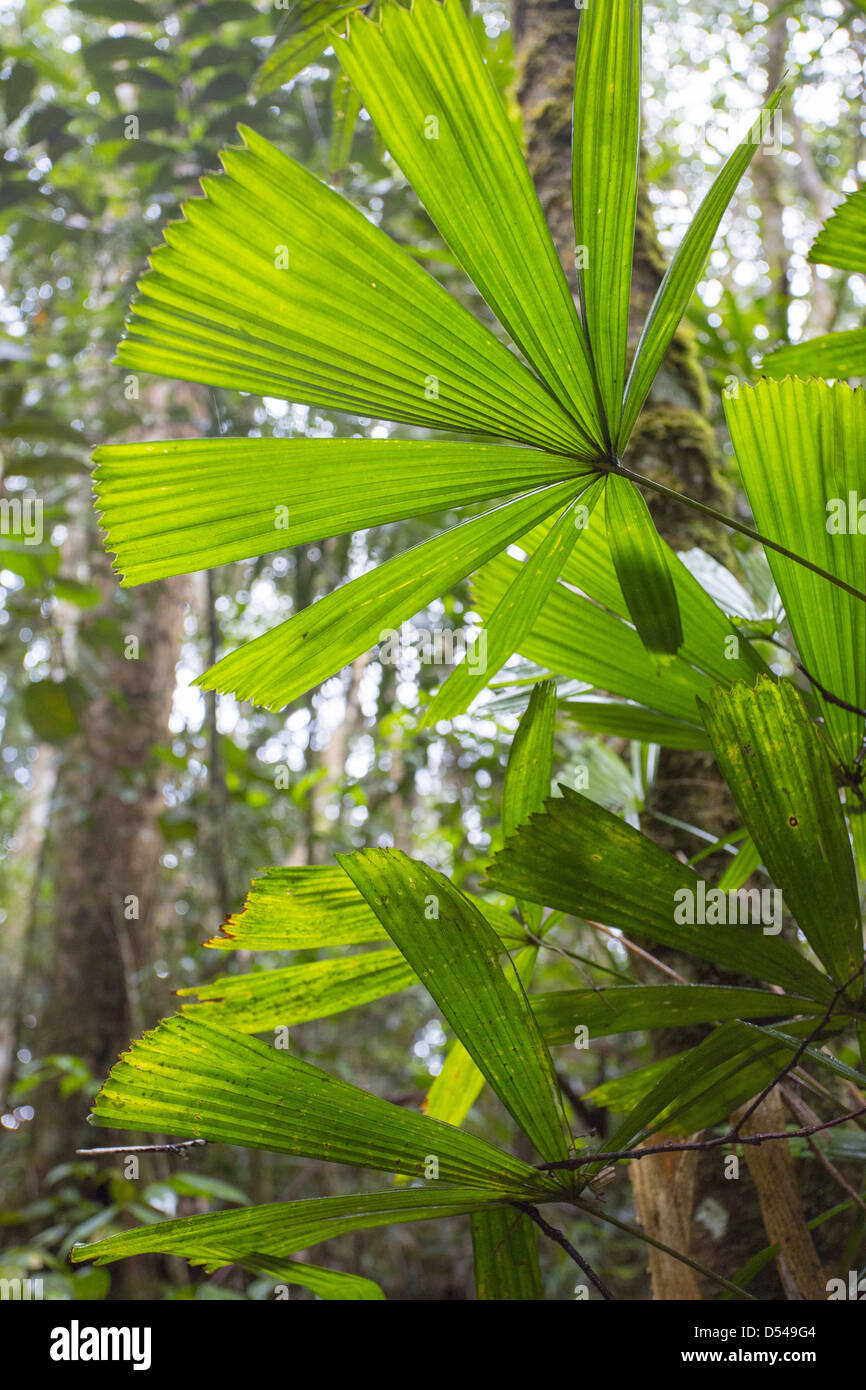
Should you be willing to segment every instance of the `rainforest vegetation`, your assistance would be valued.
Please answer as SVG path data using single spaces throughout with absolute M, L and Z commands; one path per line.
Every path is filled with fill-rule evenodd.
M 488 0 L 142 0 L 0 1 L 0 359 L 0 718 L 4 791 L 0 816 L 0 1279 L 17 1296 L 100 1301 L 828 1301 L 866 1297 L 866 401 L 866 7 L 858 1 Z

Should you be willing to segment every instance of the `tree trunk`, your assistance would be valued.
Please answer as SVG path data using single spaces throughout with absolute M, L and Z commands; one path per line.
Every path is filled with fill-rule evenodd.
M 58 774 L 55 818 L 51 827 L 54 873 L 53 968 L 40 1028 L 40 1052 L 74 1054 L 101 1080 L 135 1035 L 154 1018 L 160 992 L 152 970 L 161 838 L 158 820 L 163 805 L 154 746 L 166 740 L 181 633 L 185 580 L 169 580 L 136 592 L 122 618 L 124 645 L 101 651 L 100 678 L 82 715 L 79 731 L 65 748 Z M 40 1172 L 71 1157 L 88 1105 L 80 1093 L 63 1100 L 54 1093 L 38 1107 L 35 1124 L 37 1167 Z M 98 621 L 116 613 L 116 578 L 106 572 L 102 577 L 107 599 L 82 622 L 80 640 L 97 630 Z
M 517 75 L 516 93 L 523 115 L 527 159 L 566 275 L 576 295 L 571 197 L 571 132 L 575 50 L 580 13 L 569 0 L 514 0 L 513 14 Z M 710 505 L 731 511 L 733 496 L 709 418 L 710 392 L 699 362 L 695 337 L 689 326 L 682 323 L 667 354 L 631 440 L 627 458 L 630 467 Z M 694 1210 L 706 1209 L 708 1225 L 723 1227 L 724 1243 L 712 1242 L 708 1262 L 718 1267 L 722 1249 L 727 1270 L 736 1269 L 754 1251 L 760 1211 L 755 1191 L 724 1181 L 722 1165 L 691 1162 L 671 1165 L 668 1156 L 648 1157 L 630 1165 L 638 1219 L 651 1234 L 684 1253 L 699 1236 L 710 1238 L 694 1221 Z M 738 824 L 732 801 L 711 754 L 662 749 L 657 775 L 648 795 L 647 811 L 671 815 L 720 837 Z M 666 267 L 656 231 L 641 158 L 630 311 L 629 352 L 633 351 Z M 704 548 L 723 562 L 731 560 L 730 544 L 725 529 L 649 492 L 646 498 L 660 532 L 675 549 Z M 653 1252 L 649 1268 L 654 1299 L 700 1299 L 701 1287 L 688 1267 Z M 648 819 L 652 837 L 672 850 L 681 848 L 682 833 Z M 660 1057 L 689 1044 L 681 1029 L 673 1034 L 652 1035 Z M 713 967 L 677 960 L 677 969 L 709 983 L 720 982 Z M 761 1296 L 773 1297 L 772 1287 L 761 1289 Z M 713 874 L 713 858 L 703 866 Z M 662 1134 L 646 1142 L 664 1142 Z M 695 1042 L 707 1031 L 696 1031 Z
M 20 1003 L 27 970 L 28 950 L 36 913 L 39 889 L 45 858 L 45 831 L 55 779 L 54 750 L 47 743 L 40 743 L 32 770 L 32 785 L 25 811 L 16 829 L 6 893 L 7 909 L 0 945 L 0 1111 L 5 1111 L 9 1088 L 13 1076 L 20 1021 Z
M 153 970 L 158 934 L 160 857 L 164 846 L 159 821 L 164 806 L 157 746 L 170 741 L 169 719 L 174 695 L 188 581 L 182 576 L 128 591 L 121 589 L 103 545 L 89 489 L 85 490 L 65 548 L 65 566 L 99 587 L 103 600 L 68 623 L 63 642 L 66 669 L 83 683 L 89 695 L 76 732 L 62 747 L 48 835 L 53 883 L 53 921 L 49 934 L 51 969 L 37 1035 L 39 1055 L 70 1054 L 81 1059 L 100 1083 L 131 1040 L 171 1008 L 170 994 Z M 56 1085 L 42 1094 L 34 1116 L 34 1182 L 56 1163 L 68 1160 L 77 1144 L 92 1139 L 92 1131 L 82 1128 L 90 1103 L 83 1092 L 62 1098 Z M 199 390 L 154 382 L 142 400 L 142 414 L 155 438 L 206 433 L 208 422 Z M 179 425 L 175 414 L 180 399 L 188 406 L 189 423 Z

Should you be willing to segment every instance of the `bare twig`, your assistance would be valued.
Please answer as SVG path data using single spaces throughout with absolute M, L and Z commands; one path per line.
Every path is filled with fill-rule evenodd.
M 820 683 L 815 676 L 810 673 L 801 661 L 795 659 L 795 664 L 801 672 L 819 692 L 826 701 L 846 711 L 866 718 L 866 710 L 835 695 Z
M 638 1160 L 647 1156 L 670 1153 L 708 1151 L 736 1144 L 755 1146 L 771 1141 L 806 1138 L 866 1114 L 866 1104 L 833 1119 L 802 1127 L 798 1130 L 771 1132 L 745 1136 L 740 1133 L 744 1124 L 766 1098 L 796 1067 L 808 1047 L 819 1035 L 829 1020 L 837 1003 L 851 984 L 866 970 L 866 959 L 845 982 L 836 989 L 816 1027 L 804 1038 L 793 1055 L 783 1068 L 745 1109 L 740 1117 L 724 1135 L 701 1141 L 672 1143 L 606 1152 L 596 1151 L 579 1157 L 536 1165 L 542 1170 L 577 1170 L 590 1164 L 628 1159 Z
M 811 1150 L 830 1176 L 851 1198 L 860 1208 L 866 1211 L 866 1202 L 821 1149 L 820 1145 L 816 1144 L 812 1137 L 807 1136 L 807 1142 Z
M 846 1179 L 813 1136 L 806 1136 L 806 1141 L 811 1151 L 837 1185 L 844 1190 L 860 1208 L 866 1211 L 866 1201 Z M 818 1119 L 816 1115 L 800 1097 L 787 1086 L 782 1086 L 781 1093 L 786 1105 L 796 1119 L 802 1124 L 808 1124 Z
M 745 1110 L 730 1131 L 729 1137 L 733 1139 L 738 1135 L 744 1123 L 761 1104 L 766 1097 L 788 1074 L 797 1065 L 809 1046 L 819 1035 L 828 1022 L 838 1001 L 845 993 L 847 989 L 866 969 L 866 958 L 854 972 L 835 991 L 822 1018 L 812 1032 L 804 1038 L 794 1055 Z
M 516 1201 L 512 1203 L 538 1226 L 541 1231 L 564 1249 L 606 1300 L 617 1301 L 615 1296 L 562 1232 L 548 1223 L 531 1204 Z
M 209 1141 L 199 1138 L 194 1138 L 189 1140 L 172 1143 L 162 1144 L 107 1147 L 75 1150 L 76 1155 L 90 1158 L 103 1156 L 152 1153 L 157 1154 L 178 1154 L 186 1158 L 186 1150 L 193 1147 L 204 1146 Z
M 700 1262 L 651 1236 L 645 1231 L 577 1198 L 571 1198 L 572 1205 L 610 1225 L 631 1235 L 693 1269 L 741 1299 L 755 1302 L 753 1295 Z
M 576 964 L 578 972 L 589 988 L 603 997 L 603 987 L 595 983 L 583 966 L 588 965 L 599 969 L 606 970 L 604 966 L 596 966 L 595 962 L 589 961 L 568 949 L 553 941 L 544 939 L 532 932 L 529 927 L 525 927 L 526 935 L 531 942 L 538 947 L 550 950 L 560 955 L 570 963 Z M 612 1012 L 616 1012 L 614 1006 L 605 999 L 604 1001 Z M 614 978 L 623 979 L 629 977 L 614 973 Z
M 708 1151 L 733 1144 L 756 1146 L 766 1142 L 804 1138 L 837 1126 L 866 1113 L 866 1104 L 858 1109 L 830 1120 L 796 1130 L 788 1130 L 743 1136 L 732 1132 L 708 1140 L 658 1145 L 604 1152 L 598 1151 L 581 1157 L 544 1163 L 536 1166 L 541 1170 L 573 1170 L 597 1162 L 608 1162 L 627 1159 L 639 1160 L 647 1156 L 669 1153 L 696 1151 Z
M 680 984 L 687 984 L 683 977 L 645 950 L 634 943 L 620 932 L 616 932 L 596 921 L 587 919 L 589 925 L 615 940 L 627 949 L 638 955 Z

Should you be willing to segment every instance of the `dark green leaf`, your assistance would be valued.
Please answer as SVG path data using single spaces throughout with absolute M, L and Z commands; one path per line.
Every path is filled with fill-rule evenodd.
M 518 1301 L 544 1300 L 538 1257 L 535 1227 L 530 1219 L 517 1210 L 501 1208 L 474 1213 L 470 1218 L 476 1291 L 479 1300 Z
M 666 553 L 646 503 L 632 482 L 610 473 L 605 480 L 605 500 L 607 531 L 614 568 L 632 620 L 645 647 L 654 655 L 674 655 L 683 643 L 683 632 L 676 592 Z
M 701 711 L 721 769 L 766 868 L 810 944 L 838 986 L 848 980 L 863 960 L 863 938 L 856 872 L 832 761 L 826 744 L 806 714 L 800 694 L 790 683 L 761 678 L 754 689 L 738 682 L 727 690 L 715 689 Z M 856 989 L 862 998 L 864 986 L 862 979 Z
M 710 887 L 688 867 L 611 813 L 566 787 L 561 787 L 562 797 L 548 800 L 545 815 L 537 815 L 514 835 L 494 859 L 487 878 L 491 887 L 615 927 L 641 939 L 673 947 L 741 974 L 745 972 L 813 999 L 826 1001 L 833 993 L 832 984 L 778 935 L 765 935 L 761 923 L 738 922 L 743 903 L 736 902 L 738 921 L 718 926 L 698 920 L 708 914 Z M 734 916 L 730 898 L 719 905 L 725 916 Z
M 773 1017 L 789 1017 L 793 1014 L 823 1014 L 825 1006 L 809 999 L 762 990 L 715 986 L 673 984 L 653 986 L 601 986 L 596 989 L 560 990 L 531 996 L 533 1011 L 549 1046 L 575 1044 L 577 1028 L 586 1027 L 588 1038 L 661 1028 L 689 1027 L 702 1023 L 719 1023 L 732 1019 L 757 1019 Z

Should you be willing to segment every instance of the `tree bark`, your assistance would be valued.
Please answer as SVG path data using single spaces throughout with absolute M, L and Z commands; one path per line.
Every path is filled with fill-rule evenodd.
M 126 659 L 121 648 L 102 651 L 100 681 L 82 715 L 79 731 L 65 748 L 58 774 L 55 818 L 51 828 L 54 878 L 53 967 L 40 1028 L 40 1052 L 74 1054 L 101 1080 L 138 1031 L 153 1019 L 160 992 L 152 972 L 160 856 L 163 844 L 158 822 L 163 805 L 154 746 L 166 739 L 181 634 L 185 580 L 169 580 L 139 592 L 127 606 L 122 623 L 125 637 L 137 639 L 139 656 Z M 41 1172 L 72 1155 L 88 1105 L 79 1093 L 65 1100 L 53 1093 L 38 1107 L 35 1124 L 37 1169 Z M 81 640 L 116 609 L 114 576 L 103 575 L 107 598 L 82 623 Z
M 188 581 L 182 576 L 128 591 L 121 589 L 104 546 L 89 490 L 85 490 L 65 548 L 64 566 L 100 588 L 102 601 L 67 624 L 63 643 L 66 668 L 82 682 L 89 694 L 75 734 L 62 746 L 48 837 L 53 888 L 53 920 L 49 935 L 51 967 L 36 1042 L 40 1056 L 68 1053 L 81 1059 L 99 1083 L 137 1034 L 170 1009 L 170 995 L 153 970 L 158 938 L 162 795 L 162 766 L 154 749 L 170 740 L 169 719 L 174 695 Z M 93 1134 L 83 1126 L 90 1102 L 82 1091 L 64 1098 L 55 1085 L 43 1091 L 35 1107 L 33 1183 Z M 154 382 L 141 406 L 151 437 L 206 433 L 207 419 L 199 389 Z M 179 426 L 175 413 L 180 398 L 188 406 L 189 422 Z
M 35 918 L 40 882 L 45 860 L 45 834 L 55 777 L 55 756 L 50 744 L 41 743 L 32 768 L 32 783 L 25 811 L 16 829 L 7 888 L 7 909 L 0 945 L 0 1111 L 5 1111 L 15 1060 L 20 1022 L 20 1001 L 26 974 L 29 944 Z
M 565 272 L 576 296 L 571 188 L 571 140 L 574 61 L 580 13 L 569 0 L 513 0 L 513 16 L 517 74 L 516 93 L 523 116 L 527 159 Z M 734 489 L 725 472 L 709 416 L 709 388 L 699 362 L 695 337 L 688 324 L 680 324 L 633 434 L 627 457 L 630 467 L 710 505 L 731 510 Z M 732 1192 L 717 1170 L 692 1162 L 671 1166 L 666 1155 L 631 1164 L 637 1218 L 648 1231 L 684 1253 L 697 1234 L 692 1216 L 696 1201 L 709 1197 L 718 1206 L 724 1199 L 723 1218 L 729 1233 L 725 1251 L 729 1267 L 736 1268 L 754 1249 L 754 1230 L 760 1218 L 754 1193 L 737 1192 L 737 1214 L 729 1209 Z M 648 794 L 647 811 L 671 815 L 720 837 L 738 824 L 732 801 L 711 754 L 662 749 L 657 775 Z M 630 307 L 629 354 L 633 351 L 667 265 L 656 232 L 643 161 L 641 157 Z M 725 563 L 731 555 L 727 533 L 718 525 L 648 491 L 645 495 L 661 535 L 677 550 L 700 546 Z M 649 1267 L 654 1299 L 690 1299 L 702 1297 L 699 1285 L 689 1268 L 654 1251 Z M 653 838 L 672 850 L 681 849 L 682 834 L 648 818 Z M 684 1033 L 652 1035 L 659 1056 L 684 1048 Z M 676 959 L 676 968 L 712 984 L 720 979 L 712 969 Z M 749 1219 L 740 1226 L 737 1218 L 749 1207 Z M 696 1031 L 695 1042 L 707 1031 Z

